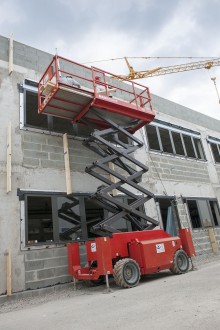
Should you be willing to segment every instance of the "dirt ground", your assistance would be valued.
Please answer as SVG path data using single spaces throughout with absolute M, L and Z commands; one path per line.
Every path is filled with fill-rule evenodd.
M 220 329 L 220 256 L 214 259 L 201 261 L 198 270 L 182 275 L 173 275 L 168 271 L 144 277 L 136 288 L 128 289 L 117 288 L 113 281 L 110 281 L 111 292 L 107 293 L 104 285 L 97 287 L 90 287 L 78 282 L 76 292 L 71 288 L 33 298 L 25 298 L 0 305 L 0 329 L 5 330 L 26 330 L 51 329 L 55 330 L 70 329 L 90 330 L 109 329 L 137 329 L 156 330 L 188 329 L 193 330 Z

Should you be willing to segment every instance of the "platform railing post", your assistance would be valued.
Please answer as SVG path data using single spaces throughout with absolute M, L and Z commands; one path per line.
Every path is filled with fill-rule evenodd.
M 58 57 L 59 56 L 55 55 L 55 69 L 56 83 L 56 87 L 58 87 L 59 73 L 58 74 L 59 69 L 58 62 Z
M 132 87 L 134 96 L 134 100 L 136 104 L 137 109 L 138 107 L 137 97 L 134 85 L 133 81 L 132 83 Z

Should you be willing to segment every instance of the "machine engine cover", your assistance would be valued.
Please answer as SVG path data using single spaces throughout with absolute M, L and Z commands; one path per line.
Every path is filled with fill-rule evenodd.
M 176 251 L 182 248 L 181 241 L 179 237 L 168 237 L 170 238 L 165 238 L 139 241 L 137 240 L 132 241 L 129 245 L 129 252 L 130 258 L 134 259 L 139 265 L 141 270 L 141 274 L 148 274 L 160 271 L 161 270 L 172 268 L 174 255 Z

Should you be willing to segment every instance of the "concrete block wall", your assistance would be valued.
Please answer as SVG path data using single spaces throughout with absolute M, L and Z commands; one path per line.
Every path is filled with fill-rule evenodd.
M 212 248 L 209 236 L 208 230 L 198 230 L 192 232 L 193 240 L 197 256 L 198 255 L 208 254 L 212 253 Z
M 198 255 L 203 255 L 207 256 L 213 253 L 211 242 L 207 228 L 206 230 L 200 230 L 192 231 L 193 240 L 197 256 Z M 217 242 L 219 249 L 219 253 L 220 251 L 220 228 L 216 227 L 214 229 L 215 239 L 216 237 L 216 244 Z
M 177 198 L 177 206 L 178 212 L 183 229 L 184 228 L 190 227 L 188 216 L 187 216 L 184 204 L 183 203 L 181 198 Z
M 219 247 L 219 252 L 220 250 L 220 228 L 216 227 L 215 226 L 214 230 L 216 241 Z
M 47 53 L 29 46 L 28 46 L 14 40 L 13 45 L 13 63 L 18 66 L 39 72 L 39 73 L 43 73 L 49 64 L 52 59 L 53 55 Z M 0 60 L 2 60 L 8 62 L 9 56 L 9 38 L 1 36 L 0 37 Z
M 187 182 L 191 182 L 210 183 L 209 176 L 206 162 L 201 162 L 193 160 L 187 160 L 165 155 L 159 155 L 151 153 L 149 156 L 149 161 L 148 165 L 150 169 L 149 173 L 154 179 L 158 180 L 158 173 L 162 180 L 170 181 Z
M 215 165 L 215 167 L 219 181 L 220 181 L 220 165 Z
M 63 140 L 62 136 L 54 136 L 27 131 L 21 131 L 22 141 L 23 165 L 25 167 L 35 168 L 56 169 L 64 170 L 64 157 Z M 85 167 L 90 164 L 97 159 L 96 154 L 83 146 L 81 141 L 78 141 L 73 139 L 69 139 L 69 147 L 71 170 L 84 173 L 85 171 Z
M 61 247 L 59 248 L 53 248 L 35 251 L 29 251 L 25 252 L 25 289 L 36 289 L 53 285 L 62 283 L 71 282 L 72 278 L 68 273 L 68 263 L 67 256 L 66 247 Z

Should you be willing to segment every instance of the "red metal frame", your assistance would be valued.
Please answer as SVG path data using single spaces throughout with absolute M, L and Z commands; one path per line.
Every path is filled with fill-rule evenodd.
M 184 229 L 179 229 L 179 235 L 181 239 L 183 248 L 189 257 L 193 257 L 197 255 L 196 254 L 193 242 L 191 233 L 188 227 Z
M 69 119 L 74 123 L 80 122 L 83 117 L 99 125 L 101 129 L 107 125 L 98 119 L 98 121 L 92 109 L 98 110 L 102 114 L 107 112 L 111 112 L 118 118 L 123 121 L 125 119 L 128 124 L 128 120 L 139 119 L 138 123 L 131 128 L 131 132 L 135 132 L 136 130 L 150 122 L 154 119 L 155 113 L 152 108 L 151 103 L 150 93 L 148 88 L 135 82 L 131 81 L 125 80 L 126 84 L 119 87 L 119 77 L 108 72 L 95 67 L 90 68 L 56 55 L 52 60 L 39 82 L 38 97 L 39 113 L 49 114 L 60 117 Z M 61 81 L 59 77 L 69 75 L 80 82 L 80 87 L 67 85 Z M 114 91 L 122 96 L 119 98 L 111 97 L 110 92 Z M 60 96 L 61 90 L 65 90 L 64 96 Z M 78 99 L 74 99 L 74 93 Z M 87 100 L 84 96 L 89 96 Z M 85 71 L 88 77 L 85 77 Z M 89 88 L 84 86 L 89 85 Z M 75 72 L 82 72 L 81 74 Z

